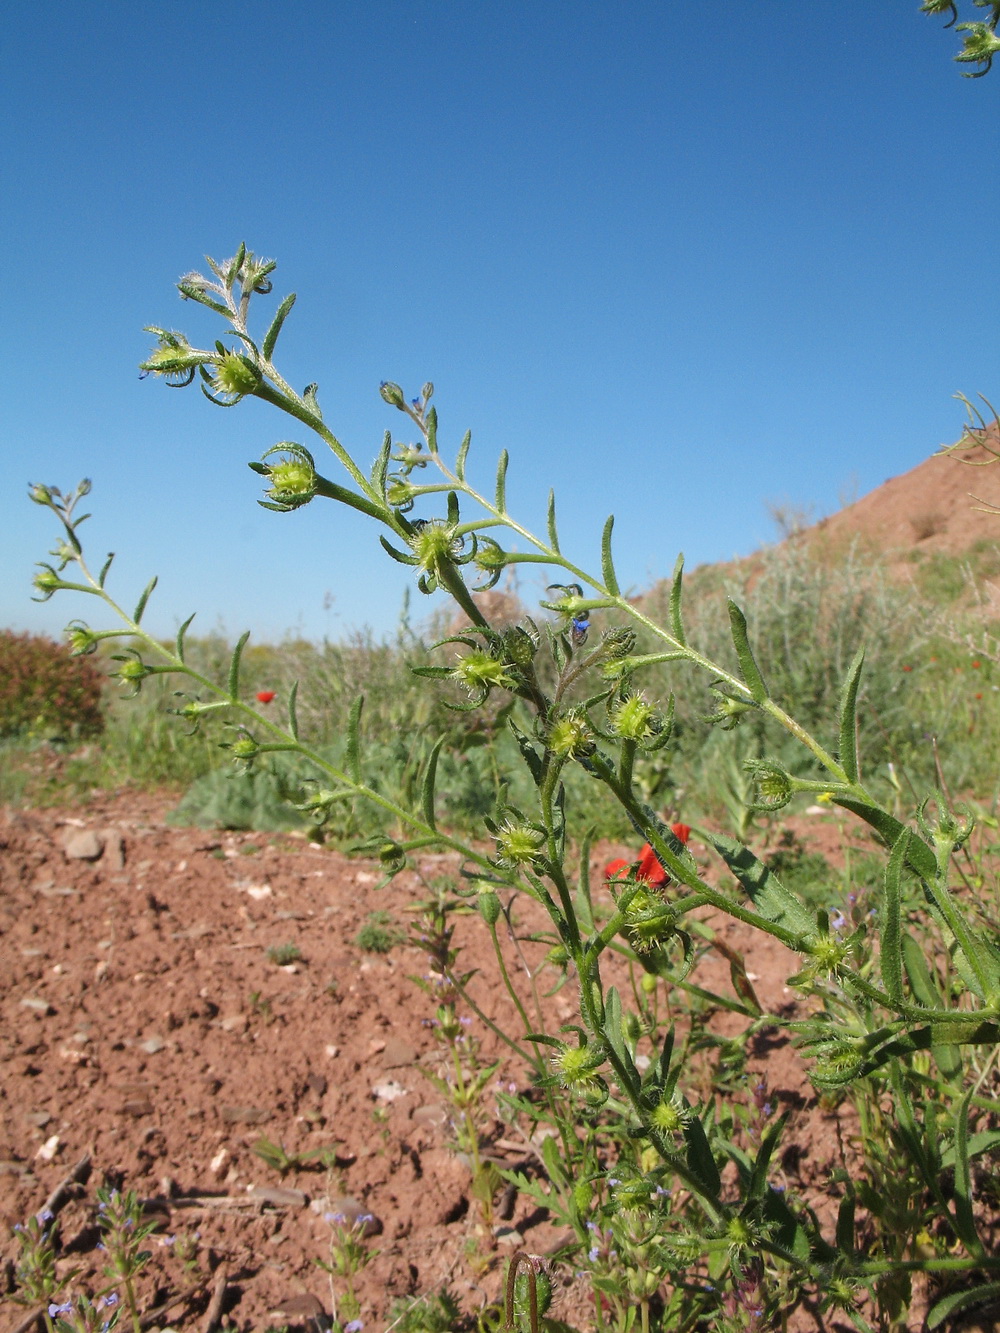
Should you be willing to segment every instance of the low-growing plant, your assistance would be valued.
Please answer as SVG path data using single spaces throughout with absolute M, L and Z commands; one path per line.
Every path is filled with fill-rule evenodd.
M 141 627 L 152 582 L 130 616 L 108 593 L 109 563 L 92 573 L 79 543 L 76 493 L 36 485 L 30 494 L 62 522 L 64 538 L 34 580 L 41 598 L 68 588 L 91 594 L 117 617 L 116 628 L 71 627 L 76 653 L 117 645 L 115 677 L 133 694 L 161 675 L 182 686 L 175 712 L 194 729 L 218 720 L 236 767 L 251 772 L 275 754 L 308 759 L 317 775 L 306 804 L 312 820 L 359 805 L 378 813 L 369 848 L 390 878 L 431 845 L 460 854 L 464 895 L 492 929 L 526 895 L 547 915 L 545 965 L 577 998 L 573 1021 L 550 1031 L 536 1002 L 538 968 L 528 968 L 528 997 L 497 947 L 498 980 L 512 995 L 523 1031 L 499 1035 L 533 1072 L 531 1095 L 507 1097 L 508 1114 L 541 1141 L 538 1173 L 520 1172 L 517 1183 L 568 1222 L 577 1240 L 576 1266 L 590 1275 L 596 1327 L 610 1330 L 774 1327 L 801 1303 L 881 1333 L 904 1327 L 914 1273 L 934 1285 L 928 1328 L 1000 1294 L 990 1221 L 975 1207 L 978 1169 L 998 1148 L 995 1053 L 1000 1040 L 1000 945 L 954 865 L 973 834 L 973 819 L 939 784 L 906 810 L 902 785 L 869 780 L 862 758 L 883 736 L 869 714 L 907 713 L 907 693 L 879 653 L 864 709 L 866 652 L 856 638 L 880 618 L 824 616 L 796 569 L 776 565 L 771 574 L 786 603 L 725 603 L 725 629 L 687 622 L 680 558 L 658 616 L 622 592 L 613 554 L 614 519 L 605 524 L 598 572 L 579 566 L 561 546 L 555 499 L 550 494 L 544 535 L 535 534 L 507 508 L 505 452 L 488 493 L 472 484 L 468 433 L 449 459 L 442 453 L 430 383 L 413 399 L 389 382 L 380 394 L 405 420 L 408 440 L 387 433 L 373 467 L 364 470 L 325 423 L 314 383 L 298 395 L 271 360 L 294 297 L 284 298 L 263 336 L 250 331 L 250 306 L 270 291 L 274 265 L 241 247 L 233 258 L 181 279 L 180 293 L 225 319 L 226 339 L 205 350 L 162 326 L 143 370 L 179 387 L 200 378 L 207 398 L 224 407 L 253 396 L 281 409 L 329 450 L 342 472 L 330 480 L 305 445 L 283 441 L 250 466 L 265 480 L 265 507 L 284 513 L 321 498 L 352 507 L 378 526 L 388 556 L 411 569 L 420 592 L 447 591 L 465 618 L 414 670 L 468 717 L 480 709 L 517 758 L 498 770 L 483 824 L 490 846 L 448 826 L 438 794 L 450 729 L 410 751 L 388 785 L 365 749 L 360 698 L 352 705 L 341 755 L 331 759 L 303 739 L 295 684 L 276 701 L 253 699 L 243 686 L 244 635 L 221 682 L 187 660 L 184 625 L 169 648 Z M 669 753 L 678 726 L 705 728 L 714 753 L 735 745 L 740 768 L 730 792 L 742 836 L 801 796 L 839 809 L 867 825 L 884 852 L 878 883 L 834 913 L 792 888 L 742 841 L 699 827 L 718 872 L 709 876 L 652 794 L 671 788 L 650 766 Z M 778 1151 L 787 1118 L 746 1085 L 746 1043 L 766 1029 L 782 1029 L 796 1041 L 817 1091 L 868 1108 L 861 1157 L 840 1180 L 839 1219 L 831 1230 L 784 1185 Z M 773 937 L 799 957 L 786 986 L 804 1001 L 794 1019 L 763 1010 L 742 962 L 705 919 L 705 909 Z M 542 565 L 550 582 L 539 615 L 493 623 L 475 598 L 521 564 Z M 646 847 L 635 863 L 592 883 L 588 811 L 609 807 Z M 509 1286 L 522 1327 L 540 1328 L 547 1268 L 536 1256 L 515 1256 Z M 353 1313 L 351 1277 L 366 1255 L 353 1231 L 340 1230 L 328 1266 L 348 1285 L 340 1314 Z M 691 974 L 708 949 L 729 961 L 733 995 L 700 988 Z M 726 1007 L 746 1023 L 739 1038 L 710 1039 L 699 1015 L 708 1006 Z M 784 652 L 759 648 L 753 626 L 764 615 L 783 617 Z M 818 638 L 823 627 L 820 677 L 794 660 L 799 641 Z M 462 994 L 444 924 L 439 975 Z M 607 980 L 624 967 L 627 989 Z
M 0 632 L 0 738 L 11 737 L 69 740 L 98 735 L 104 728 L 103 690 L 105 678 L 88 657 L 71 656 L 67 647 L 44 636 L 18 634 L 5 630 Z
M 286 942 L 268 947 L 266 954 L 268 960 L 279 966 L 289 966 L 302 958 L 302 952 L 299 946 L 293 942 Z
M 367 952 L 378 953 L 387 953 L 405 938 L 405 934 L 393 921 L 391 914 L 383 910 L 377 910 L 369 913 L 367 918 L 355 936 L 355 942 L 358 947 Z

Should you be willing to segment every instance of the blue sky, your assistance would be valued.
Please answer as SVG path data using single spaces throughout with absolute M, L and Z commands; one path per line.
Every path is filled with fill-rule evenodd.
M 105 623 L 85 597 L 31 603 L 30 576 L 56 536 L 49 515 L 23 499 L 28 481 L 68 486 L 91 476 L 89 552 L 118 554 L 110 589 L 130 604 L 153 572 L 161 576 L 146 624 L 165 634 L 196 610 L 195 629 L 339 637 L 366 625 L 391 633 L 409 575 L 382 554 L 374 526 L 323 501 L 290 516 L 264 512 L 248 462 L 281 438 L 309 443 L 297 426 L 257 401 L 227 411 L 137 374 L 152 322 L 184 330 L 201 346 L 219 334 L 214 316 L 179 299 L 172 285 L 183 272 L 232 253 L 240 241 L 279 260 L 273 300 L 293 289 L 299 298 L 279 345 L 278 365 L 298 388 L 315 379 L 328 423 L 364 464 L 374 457 L 386 427 L 406 440 L 405 421 L 378 398 L 380 380 L 398 380 L 411 395 L 432 378 L 446 449 L 471 428 L 479 478 L 488 485 L 499 449 L 511 450 L 510 507 L 540 529 L 549 485 L 559 496 L 564 550 L 595 568 L 601 524 L 614 511 L 620 577 L 637 589 L 668 573 L 680 549 L 691 565 L 745 553 L 775 536 L 766 502 L 790 502 L 821 515 L 916 464 L 962 430 L 955 390 L 1000 397 L 992 271 L 1000 76 L 966 80 L 951 59 L 959 40 L 908 0 L 692 5 L 673 0 L 384 0 L 151 6 L 10 1 L 0 56 L 0 223 L 8 275 L 4 283 L 0 625 L 56 633 L 75 615 Z M 520 592 L 531 603 L 547 579 L 528 573 Z

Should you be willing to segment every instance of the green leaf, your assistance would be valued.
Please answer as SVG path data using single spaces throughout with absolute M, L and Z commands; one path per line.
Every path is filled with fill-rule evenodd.
M 959 1311 L 973 1306 L 991 1303 L 1000 1298 L 1000 1282 L 992 1282 L 951 1294 L 935 1304 L 926 1315 L 926 1328 L 931 1331 L 940 1327 L 951 1316 Z
M 682 617 L 682 586 L 684 562 L 684 557 L 682 553 L 677 556 L 674 568 L 669 601 L 669 616 L 672 635 L 679 644 L 686 645 L 686 640 Z
M 198 287 L 192 284 L 181 282 L 176 285 L 183 297 L 193 300 L 205 306 L 228 319 L 232 312 L 223 304 L 208 296 L 208 294 Z
M 270 359 L 283 323 L 285 319 L 295 302 L 297 296 L 291 292 L 281 303 L 267 332 L 263 341 L 262 350 L 264 358 Z
M 108 554 L 107 558 L 98 575 L 98 584 L 100 588 L 104 588 L 105 581 L 115 556 L 113 552 Z
M 471 431 L 466 431 L 461 443 L 456 457 L 455 470 L 455 474 L 460 482 L 465 482 L 466 461 L 471 444 Z
M 865 653 L 863 646 L 855 655 L 841 691 L 840 718 L 840 741 L 839 760 L 850 781 L 855 783 L 859 781 L 859 766 L 857 750 L 857 736 L 856 717 L 857 697 Z
M 605 1012 L 603 1029 L 603 1035 L 633 1084 L 638 1085 L 637 1072 L 630 1052 L 625 1042 L 623 1028 L 623 1016 L 620 996 L 617 988 L 612 986 L 607 991 L 605 997 Z
M 296 679 L 292 685 L 289 693 L 288 704 L 288 719 L 289 731 L 296 741 L 299 739 L 299 735 L 296 704 L 299 683 Z
M 417 559 L 413 556 L 399 551 L 389 543 L 385 537 L 380 534 L 379 541 L 388 554 L 397 562 L 405 565 L 414 566 L 418 564 Z
M 156 586 L 158 581 L 158 577 L 154 576 L 147 585 L 140 597 L 133 616 L 133 621 L 138 625 L 141 621 L 143 615 L 149 598 Z
M 554 489 L 550 489 L 548 498 L 547 519 L 547 528 L 550 545 L 553 551 L 558 554 L 560 550 L 557 531 L 555 495 Z
M 432 456 L 438 454 L 437 433 L 437 427 L 438 421 L 436 408 L 431 407 L 427 413 L 425 418 L 426 440 L 429 452 Z
M 855 1219 L 856 1203 L 853 1190 L 842 1199 L 839 1207 L 836 1228 L 836 1247 L 845 1258 L 854 1254 L 856 1242 Z
M 690 1170 L 702 1184 L 705 1194 L 716 1199 L 721 1188 L 721 1178 L 710 1147 L 702 1122 L 697 1115 L 692 1115 L 684 1130 L 684 1135 L 687 1146 L 687 1163 Z
M 184 637 L 196 614 L 195 612 L 181 625 L 177 633 L 176 640 L 176 655 L 182 663 L 185 661 L 184 654 Z
M 1000 1145 L 1000 1130 L 987 1130 L 975 1134 L 968 1137 L 966 1150 L 969 1160 L 993 1149 Z M 941 1163 L 942 1169 L 949 1169 L 955 1165 L 955 1146 L 944 1149 L 941 1155 Z
M 881 808 L 836 792 L 832 795 L 834 803 L 854 813 L 876 831 L 890 848 L 894 846 L 905 825 Z M 908 846 L 907 862 L 918 875 L 929 880 L 934 878 L 937 868 L 936 859 L 932 850 L 920 837 L 912 835 Z
M 350 777 L 355 784 L 361 785 L 360 750 L 360 740 L 359 736 L 360 720 L 365 696 L 359 695 L 352 705 L 349 716 L 347 731 L 347 744 L 345 754 L 345 767 Z
M 815 920 L 795 895 L 784 887 L 773 873 L 747 847 L 720 834 L 711 835 L 711 842 L 745 890 L 759 914 L 765 919 L 803 939 L 814 937 L 816 933 Z
M 234 703 L 238 701 L 241 658 L 246 644 L 250 636 L 250 631 L 246 631 L 240 638 L 235 647 L 231 658 L 228 679 L 228 692 L 230 700 Z
M 382 447 L 372 469 L 371 478 L 372 483 L 377 492 L 385 498 L 387 474 L 391 451 L 391 432 L 385 431 Z
M 509 462 L 509 453 L 504 449 L 499 456 L 497 472 L 495 506 L 498 512 L 502 514 L 506 512 L 506 475 Z
M 981 1254 L 982 1250 L 973 1215 L 968 1126 L 968 1112 L 973 1089 L 969 1088 L 955 1110 L 954 1141 L 955 1154 L 954 1183 L 955 1200 L 954 1209 L 955 1229 L 972 1254 Z
M 754 658 L 749 643 L 746 621 L 742 611 L 730 598 L 728 604 L 732 637 L 739 661 L 742 675 L 754 701 L 759 704 L 764 703 L 769 696 L 762 676 Z
M 612 533 L 614 524 L 614 515 L 609 515 L 603 530 L 601 548 L 602 574 L 606 588 L 611 594 L 616 596 L 620 595 L 620 589 L 614 567 L 611 546 Z
M 903 964 L 900 895 L 900 876 L 906 859 L 910 836 L 909 830 L 904 828 L 894 846 L 885 871 L 885 889 L 882 906 L 882 916 L 880 934 L 880 969 L 883 983 L 890 998 L 897 1004 L 903 1003 Z
M 427 761 L 421 791 L 421 805 L 424 819 L 431 829 L 436 830 L 435 791 L 436 774 L 439 755 L 445 739 L 442 734 L 435 742 Z
M 767 1189 L 767 1172 L 772 1155 L 784 1129 L 788 1116 L 786 1111 L 769 1125 L 762 1139 L 760 1148 L 756 1157 L 746 1192 L 747 1199 L 761 1197 Z
M 919 1004 L 926 1008 L 942 1009 L 945 1005 L 927 966 L 921 946 L 909 932 L 903 932 L 901 937 L 902 957 L 911 988 Z

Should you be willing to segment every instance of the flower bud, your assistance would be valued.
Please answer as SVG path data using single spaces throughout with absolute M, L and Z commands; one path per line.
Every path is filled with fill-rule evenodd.
M 485 886 L 479 890 L 477 898 L 477 906 L 482 919 L 491 927 L 496 924 L 501 912 L 501 902 L 496 892 Z
M 638 890 L 631 899 L 625 911 L 624 927 L 629 939 L 637 953 L 650 952 L 662 946 L 674 935 L 676 926 L 676 912 L 654 892 L 643 888 Z
M 382 382 L 380 386 L 380 395 L 385 402 L 402 410 L 405 410 L 405 398 L 402 389 L 397 384 L 390 382 Z
M 565 1087 L 586 1090 L 593 1088 L 598 1082 L 597 1071 L 605 1061 L 604 1050 L 599 1046 L 584 1045 L 575 1047 L 564 1046 L 552 1061 L 555 1072 L 560 1081 Z
M 576 712 L 569 712 L 554 722 L 549 730 L 548 747 L 553 753 L 562 758 L 579 758 L 593 753 L 595 745 L 591 728 L 585 716 Z
M 473 650 L 459 658 L 451 674 L 467 688 L 470 694 L 481 702 L 492 688 L 512 689 L 514 683 L 503 663 L 489 653 L 482 650 Z
M 34 588 L 40 595 L 39 600 L 47 600 L 64 585 L 56 572 L 50 566 L 44 565 L 34 576 L 32 582 Z
M 259 753 L 259 745 L 250 735 L 244 734 L 230 744 L 229 748 L 234 758 L 239 761 L 247 761 L 252 759 Z
M 611 718 L 612 726 L 617 735 L 623 739 L 638 742 L 653 734 L 654 708 L 639 694 L 632 694 L 623 699 L 612 709 Z
M 71 655 L 76 656 L 89 655 L 96 651 L 100 637 L 88 627 L 80 622 L 74 622 L 66 630 Z
M 662 1098 L 650 1115 L 650 1123 L 661 1132 L 668 1134 L 680 1133 L 689 1122 L 691 1118 L 691 1110 L 686 1107 L 678 1093 L 668 1098 Z
M 635 631 L 627 627 L 618 627 L 607 630 L 603 637 L 603 646 L 611 659 L 620 659 L 629 656 L 635 647 L 636 639 Z
M 509 820 L 496 830 L 497 859 L 500 864 L 514 869 L 534 864 L 540 853 L 544 840 L 544 833 L 526 824 L 519 824 Z
M 521 626 L 514 626 L 505 631 L 502 636 L 502 649 L 504 660 L 512 665 L 522 669 L 530 667 L 533 661 L 539 645 L 528 631 Z
M 261 373 L 248 358 L 240 354 L 228 352 L 217 362 L 212 381 L 213 388 L 219 393 L 234 400 L 254 392 L 261 382 Z
M 542 1259 L 532 1255 L 528 1260 L 532 1270 L 532 1274 L 522 1271 L 517 1273 L 514 1283 L 514 1311 L 522 1327 L 527 1327 L 532 1308 L 531 1289 L 533 1284 L 535 1296 L 535 1308 L 538 1316 L 544 1316 L 551 1304 L 552 1296 L 552 1285 L 550 1277 Z
M 36 503 L 42 505 L 51 506 L 53 502 L 52 492 L 50 488 L 41 484 L 36 484 L 29 487 L 29 498 Z

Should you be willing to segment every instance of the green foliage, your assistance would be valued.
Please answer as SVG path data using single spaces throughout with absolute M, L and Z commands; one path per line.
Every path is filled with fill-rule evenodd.
M 105 728 L 102 701 L 103 677 L 88 657 L 72 657 L 68 648 L 45 637 L 0 630 L 0 738 L 17 737 L 28 739 L 76 739 L 98 735 Z
M 302 955 L 301 949 L 294 942 L 287 942 L 278 945 L 269 947 L 266 951 L 266 955 L 269 961 L 279 966 L 287 966 L 301 959 Z
M 372 911 L 355 936 L 355 942 L 358 947 L 367 952 L 378 953 L 387 953 L 405 938 L 404 932 L 394 923 L 390 913 L 383 911 Z
M 408 640 L 397 649 L 428 693 L 419 704 L 389 669 L 392 653 L 375 649 L 374 736 L 361 699 L 310 706 L 302 682 L 271 679 L 253 704 L 254 655 L 245 635 L 211 671 L 185 657 L 184 630 L 172 648 L 147 637 L 139 625 L 152 582 L 131 617 L 119 610 L 84 560 L 74 509 L 89 483 L 70 495 L 35 487 L 31 495 L 61 522 L 67 538 L 35 580 L 45 598 L 66 587 L 88 592 L 119 616 L 123 630 L 75 631 L 89 640 L 123 638 L 115 673 L 132 696 L 168 677 L 186 687 L 175 710 L 195 730 L 211 728 L 245 780 L 280 774 L 281 790 L 315 829 L 368 834 L 363 844 L 391 878 L 427 846 L 458 853 L 462 881 L 420 907 L 438 1037 L 449 1064 L 431 1079 L 457 1112 L 455 1133 L 473 1172 L 472 1191 L 489 1221 L 498 1172 L 483 1150 L 484 1100 L 497 1068 L 480 1062 L 471 1023 L 485 1022 L 530 1071 L 532 1087 L 499 1094 L 503 1113 L 538 1150 L 538 1171 L 511 1173 L 512 1183 L 564 1222 L 590 1281 L 602 1328 L 768 1328 L 800 1306 L 882 1332 L 906 1321 L 916 1272 L 936 1284 L 938 1323 L 1000 1273 L 974 1203 L 979 1166 L 1000 1147 L 995 1053 L 1000 1044 L 1000 950 L 994 874 L 969 813 L 955 803 L 921 709 L 941 707 L 940 644 L 958 642 L 854 553 L 835 565 L 786 548 L 684 607 L 683 570 L 640 606 L 620 592 L 609 518 L 603 532 L 599 573 L 579 568 L 560 547 L 554 496 L 543 536 L 534 535 L 507 510 L 507 452 L 487 493 L 470 484 L 468 435 L 449 464 L 441 449 L 430 383 L 412 400 L 392 383 L 381 392 L 421 443 L 385 443 L 371 470 L 363 470 L 324 423 L 314 387 L 297 396 L 269 359 L 292 301 L 285 300 L 261 343 L 247 325 L 251 300 L 268 292 L 274 266 L 241 247 L 235 258 L 183 279 L 181 293 L 223 316 L 237 345 L 202 350 L 163 328 L 145 369 L 181 386 L 200 374 L 207 397 L 222 406 L 259 396 L 313 432 L 342 470 L 331 482 L 305 447 L 286 443 L 282 460 L 259 464 L 271 510 L 327 499 L 351 506 L 377 524 L 388 555 L 411 569 L 419 591 L 447 590 L 464 618 L 430 651 Z M 777 1029 L 794 1038 L 820 1095 L 855 1102 L 864 1142 L 836 1177 L 840 1218 L 827 1226 L 787 1186 L 779 1153 L 785 1123 L 762 1081 L 750 1086 L 746 1054 L 755 1037 Z M 846 866 L 839 883 L 824 861 L 787 841 L 763 861 L 750 846 L 756 827 L 801 798 L 865 825 L 884 854 Z M 522 1029 L 507 1033 L 475 1005 L 458 968 L 451 917 L 462 908 L 479 912 Z M 714 927 L 721 916 L 739 920 L 798 956 L 786 987 L 802 1001 L 795 1019 L 764 1012 L 744 962 Z M 548 919 L 529 939 L 577 1001 L 574 1024 L 546 1031 L 537 970 L 527 965 L 515 905 L 527 896 Z M 502 620 L 473 597 L 522 562 L 547 567 L 546 616 Z M 547 1325 L 551 1275 L 538 1258 L 516 1253 L 510 1265 L 506 1316 L 534 1333 Z M 607 884 L 592 884 L 589 851 L 596 813 L 608 810 L 647 847 Z M 351 1277 L 371 1258 L 358 1228 L 334 1217 L 328 1272 L 344 1285 L 334 1326 L 360 1313 Z M 686 773 L 685 819 L 695 798 L 715 806 L 739 837 L 699 830 L 715 864 L 706 871 L 670 823 Z M 698 962 L 712 952 L 728 963 L 729 987 L 717 992 L 699 984 Z M 734 1035 L 717 1036 L 707 1019 L 718 1008 L 738 1017 Z M 984 683 L 993 668 L 977 658 L 967 666 Z M 325 749 L 304 736 L 335 725 Z M 333 672 L 365 661 L 337 657 Z M 988 907 L 976 885 L 995 889 Z
M 398 1299 L 392 1305 L 389 1317 L 390 1327 L 400 1333 L 450 1333 L 459 1326 L 460 1308 L 456 1299 L 447 1289 L 418 1296 Z

